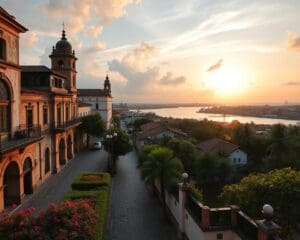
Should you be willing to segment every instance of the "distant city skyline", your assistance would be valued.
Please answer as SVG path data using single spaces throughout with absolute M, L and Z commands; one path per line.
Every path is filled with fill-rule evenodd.
M 52 0 L 0 0 L 0 4 L 28 28 L 28 32 L 20 36 L 20 64 L 31 65 L 50 65 L 49 55 L 53 45 L 60 37 L 64 21 L 68 39 L 72 44 L 78 58 L 78 88 L 101 88 L 107 71 L 109 72 L 115 102 L 166 103 L 195 103 L 253 104 L 274 103 L 283 104 L 286 100 L 290 103 L 300 103 L 300 44 L 299 17 L 300 2 L 296 0 L 277 1 L 259 0 L 250 1 L 240 0 L 216 1 L 200 0 L 163 0 Z

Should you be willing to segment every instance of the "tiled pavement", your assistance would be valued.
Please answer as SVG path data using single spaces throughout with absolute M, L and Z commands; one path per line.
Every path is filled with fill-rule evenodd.
M 32 207 L 36 208 L 35 212 L 39 212 L 39 211 L 47 208 L 51 203 L 55 203 L 59 202 L 66 192 L 68 192 L 71 188 L 71 184 L 73 180 L 76 176 L 82 172 L 90 172 L 102 171 L 106 170 L 107 164 L 107 154 L 102 150 L 100 151 L 88 151 L 77 154 L 75 158 L 70 162 L 57 174 L 52 176 L 45 181 L 37 190 L 34 194 L 28 197 L 28 199 L 16 210 L 18 211 L 25 208 Z
M 144 184 L 140 178 L 140 173 L 136 166 L 136 154 L 132 152 L 118 160 L 117 167 L 118 165 L 117 173 L 113 180 L 113 185 L 111 194 L 110 211 L 108 219 L 106 232 L 105 236 L 105 240 L 171 240 L 176 239 L 175 230 L 165 218 L 160 204 L 157 198 L 147 191 Z

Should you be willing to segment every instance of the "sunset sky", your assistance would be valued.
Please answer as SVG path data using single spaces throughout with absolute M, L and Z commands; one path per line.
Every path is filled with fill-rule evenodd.
M 78 88 L 94 88 L 101 87 L 107 70 L 111 78 L 114 101 L 151 103 L 184 102 L 243 104 L 254 103 L 300 103 L 300 0 L 280 0 L 276 1 L 266 0 L 162 0 L 0 0 L 0 5 L 30 30 L 21 36 L 21 64 L 41 64 L 50 66 L 49 55 L 53 46 L 61 36 L 62 24 L 64 21 L 68 39 L 72 44 L 78 58 Z

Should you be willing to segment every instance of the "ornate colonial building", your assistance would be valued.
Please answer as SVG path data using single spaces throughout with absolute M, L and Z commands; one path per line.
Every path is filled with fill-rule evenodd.
M 0 6 L 0 211 L 14 203 L 19 205 L 27 194 L 33 193 L 37 186 L 53 173 L 58 172 L 74 155 L 78 148 L 76 133 L 76 128 L 80 123 L 77 117 L 76 61 L 77 59 L 71 45 L 67 40 L 64 29 L 61 39 L 57 42 L 50 55 L 51 63 L 51 69 L 44 66 L 19 66 L 19 34 L 28 31 Z
M 104 88 L 102 89 L 78 89 L 78 101 L 89 104 L 93 107 L 92 108 L 93 113 L 101 114 L 100 115 L 105 123 L 107 128 L 111 128 L 110 127 L 112 120 L 112 103 L 111 86 L 110 81 L 108 75 L 107 75 L 105 80 L 104 83 Z

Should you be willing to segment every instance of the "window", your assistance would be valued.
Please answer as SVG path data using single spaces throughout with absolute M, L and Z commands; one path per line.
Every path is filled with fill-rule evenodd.
M 69 106 L 66 106 L 66 121 L 69 121 Z
M 6 43 L 4 39 L 0 39 L 0 59 L 5 60 L 6 60 Z
M 3 132 L 8 130 L 9 126 L 10 115 L 9 92 L 7 87 L 4 81 L 0 79 L 0 132 Z
M 73 87 L 76 87 L 76 79 L 74 75 L 73 78 Z
M 27 108 L 26 113 L 26 122 L 28 128 L 29 126 L 29 128 L 33 126 L 33 112 L 32 108 Z
M 45 151 L 45 174 L 49 172 L 50 170 L 50 151 L 48 147 Z
M 48 108 L 44 107 L 43 110 L 43 123 L 44 125 L 48 124 Z
M 99 108 L 99 106 L 97 102 L 96 104 L 96 110 L 100 109 Z
M 242 162 L 241 161 L 240 157 L 239 159 L 238 157 L 238 163 Z
M 58 62 L 58 66 L 59 68 L 63 68 L 64 67 L 64 63 L 63 60 L 59 60 Z

